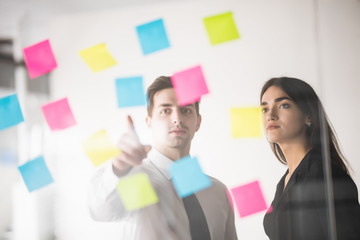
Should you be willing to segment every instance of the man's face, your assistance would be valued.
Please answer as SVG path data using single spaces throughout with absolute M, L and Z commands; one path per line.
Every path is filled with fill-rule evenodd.
M 158 150 L 175 148 L 184 151 L 190 151 L 191 140 L 192 140 L 196 131 L 200 128 L 201 120 L 201 116 L 196 113 L 195 104 L 192 104 L 184 106 L 179 106 L 177 100 L 174 89 L 172 88 L 168 88 L 159 91 L 154 95 L 152 113 L 152 117 L 148 116 L 146 120 L 148 127 L 151 128 L 153 135 L 154 145 Z

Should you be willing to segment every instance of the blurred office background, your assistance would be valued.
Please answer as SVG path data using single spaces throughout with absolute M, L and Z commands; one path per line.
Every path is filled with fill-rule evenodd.
M 166 75 L 197 65 L 201 65 L 211 93 L 203 98 L 200 108 L 203 119 L 202 127 L 194 139 L 192 154 L 198 157 L 204 171 L 222 181 L 230 188 L 256 180 L 260 182 L 267 204 L 271 203 L 276 185 L 286 168 L 275 159 L 265 138 L 235 139 L 231 137 L 230 122 L 230 107 L 258 106 L 259 102 L 259 93 L 263 83 L 271 77 L 290 76 L 302 79 L 311 84 L 320 96 L 339 137 L 342 148 L 353 168 L 352 177 L 360 187 L 359 135 L 360 131 L 360 109 L 357 105 L 360 101 L 360 0 L 354 0 L 131 0 L 61 0 L 0 0 L 0 97 L 17 92 L 26 122 L 0 132 L 0 240 L 34 240 L 117 239 L 117 232 L 122 230 L 115 223 L 95 223 L 89 217 L 86 204 L 86 189 L 88 181 L 95 169 L 82 149 L 81 142 L 97 130 L 106 129 L 115 141 L 126 129 L 126 114 L 132 114 L 141 142 L 151 143 L 151 137 L 145 125 L 146 110 L 142 107 L 119 109 L 116 104 L 115 89 L 115 78 L 142 75 L 147 87 L 157 76 Z M 49 38 L 59 65 L 54 71 L 41 77 L 29 80 L 21 49 Z M 163 17 L 171 47 L 147 56 L 142 54 L 135 30 L 135 26 Z M 68 96 L 78 125 L 60 132 L 51 132 L 46 124 L 40 108 L 43 104 Z M 203 18 L 229 11 L 232 13 L 241 38 L 223 44 L 211 45 L 204 27 Z M 56 182 L 30 194 L 27 190 L 16 167 L 42 154 Z M 80 58 L 78 52 L 99 43 L 105 43 L 118 64 L 110 69 L 93 74 Z M 239 239 L 267 239 L 262 226 L 264 211 L 244 218 L 236 213 L 236 225 Z

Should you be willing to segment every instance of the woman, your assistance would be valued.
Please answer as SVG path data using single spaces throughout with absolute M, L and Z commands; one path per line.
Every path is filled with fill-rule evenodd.
M 319 113 L 326 117 L 324 123 L 327 130 L 327 136 L 331 162 L 337 239 L 360 239 L 360 210 L 357 187 L 349 174 L 348 164 L 340 150 L 335 134 L 318 97 L 310 85 L 299 79 L 284 77 L 271 79 L 265 83 L 262 89 L 260 98 L 263 115 L 263 122 L 267 138 L 275 155 L 281 163 L 287 165 L 288 169 L 277 185 L 276 193 L 270 209 L 264 217 L 264 230 L 271 240 L 318 239 L 330 239 L 327 205 L 322 156 Z

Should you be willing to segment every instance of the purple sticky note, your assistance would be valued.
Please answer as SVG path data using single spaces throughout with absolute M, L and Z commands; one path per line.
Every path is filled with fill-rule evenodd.
M 63 98 L 63 99 L 56 101 L 52 102 L 42 106 L 42 110 L 46 120 L 49 126 L 52 131 L 61 130 L 65 129 L 71 126 L 76 125 L 76 121 L 74 117 L 69 104 L 67 98 Z
M 245 217 L 250 215 L 267 209 L 267 205 L 266 203 L 258 181 L 256 181 L 234 188 L 230 189 L 234 198 L 240 217 Z
M 178 101 L 180 105 L 187 105 L 199 101 L 203 95 L 208 94 L 209 92 L 202 70 L 201 66 L 197 66 L 174 74 L 171 78 Z
M 51 71 L 57 67 L 57 65 L 49 40 L 45 40 L 43 41 L 28 47 L 24 48 L 23 51 L 25 63 L 27 67 L 30 79 L 33 79 L 47 73 Z

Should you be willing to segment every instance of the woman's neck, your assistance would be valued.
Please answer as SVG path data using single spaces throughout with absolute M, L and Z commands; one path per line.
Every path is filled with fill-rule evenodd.
M 293 175 L 292 174 L 298 166 L 307 153 L 311 150 L 311 147 L 303 145 L 304 144 L 292 144 L 290 145 L 280 145 L 280 147 L 284 155 L 288 165 L 289 172 L 289 176 Z

